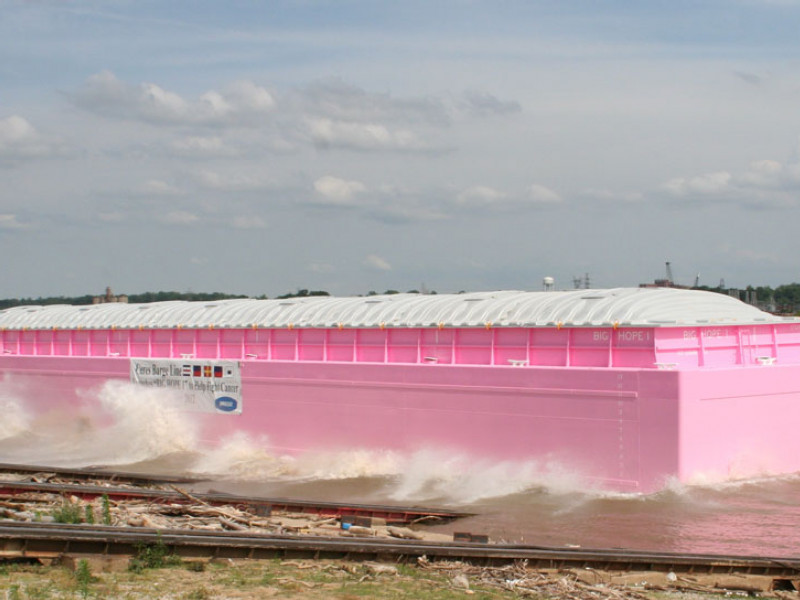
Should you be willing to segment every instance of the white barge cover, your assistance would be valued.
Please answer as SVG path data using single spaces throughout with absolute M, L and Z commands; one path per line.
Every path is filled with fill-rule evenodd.
M 111 303 L 77 306 L 66 305 L 20 306 L 0 311 L 0 328 L 8 329 L 209 328 L 277 328 L 290 327 L 309 328 L 442 327 L 546 327 L 550 326 L 583 327 L 623 326 L 648 327 L 692 325 L 773 323 L 800 320 L 774 316 L 726 295 L 712 292 L 667 288 L 617 288 L 613 289 L 539 292 L 504 291 L 430 295 L 404 294 L 358 297 L 337 297 L 319 296 L 272 300 L 238 299 L 204 302 L 171 301 L 142 304 Z

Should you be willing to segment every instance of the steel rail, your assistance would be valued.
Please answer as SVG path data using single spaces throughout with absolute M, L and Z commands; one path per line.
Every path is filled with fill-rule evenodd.
M 69 469 L 61 467 L 22 464 L 0 463 L 0 473 L 13 473 L 36 475 L 43 474 L 66 478 L 77 481 L 83 481 L 90 480 L 145 485 L 171 483 L 199 483 L 208 479 L 193 477 L 110 471 L 104 468 L 83 468 Z
M 426 542 L 359 537 L 342 538 L 286 535 L 266 535 L 243 532 L 208 532 L 98 526 L 0 522 L 0 558 L 24 558 L 55 559 L 67 554 L 89 554 L 113 556 L 133 555 L 144 546 L 163 543 L 172 553 L 184 558 L 332 558 L 375 560 L 414 561 L 423 556 L 430 560 L 456 560 L 483 566 L 502 566 L 525 560 L 529 567 L 554 569 L 585 568 L 619 571 L 655 571 L 684 573 L 765 575 L 780 579 L 800 579 L 800 559 L 767 557 L 658 552 L 632 550 L 565 548 L 524 545 Z

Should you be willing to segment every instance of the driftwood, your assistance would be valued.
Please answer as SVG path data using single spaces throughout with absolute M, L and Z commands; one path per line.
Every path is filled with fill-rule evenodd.
M 247 526 L 238 523 L 223 516 L 219 516 L 218 519 L 221 524 L 226 529 L 237 531 L 245 531 L 249 529 Z
M 419 533 L 409 528 L 403 527 L 398 527 L 390 526 L 385 528 L 387 532 L 390 536 L 402 539 L 420 540 L 424 537 Z
M 174 485 L 170 485 L 170 488 L 195 503 L 206 506 L 212 506 L 203 500 L 192 495 L 186 491 Z
M 505 567 L 478 567 L 458 562 L 444 561 L 431 562 L 425 556 L 417 560 L 419 568 L 448 574 L 453 588 L 465 590 L 470 583 L 511 591 L 522 597 L 545 597 L 557 600 L 653 600 L 646 592 L 689 592 L 716 595 L 729 595 L 734 591 L 787 600 L 797 600 L 797 593 L 771 591 L 772 577 L 760 575 L 742 575 L 702 574 L 691 577 L 685 577 L 659 572 L 621 573 L 587 570 L 530 570 L 524 560 Z

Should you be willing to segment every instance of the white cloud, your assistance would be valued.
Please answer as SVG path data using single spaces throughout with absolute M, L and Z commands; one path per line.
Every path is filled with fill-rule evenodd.
M 240 81 L 221 91 L 211 90 L 203 94 L 196 100 L 187 100 L 177 93 L 165 89 L 154 83 L 146 82 L 135 86 L 121 81 L 110 71 L 103 71 L 89 77 L 81 89 L 71 95 L 74 102 L 84 109 L 106 115 L 134 120 L 140 120 L 156 124 L 177 125 L 195 124 L 200 125 L 239 125 L 251 123 L 255 120 L 262 119 L 274 109 L 275 102 L 270 92 L 252 82 Z
M 60 150 L 60 145 L 57 141 L 49 139 L 42 135 L 24 117 L 13 115 L 4 119 L 0 119 L 0 160 L 6 159 L 11 161 L 24 159 L 48 157 L 57 154 Z
M 370 254 L 365 258 L 364 263 L 365 265 L 375 269 L 380 270 L 387 271 L 392 270 L 392 266 L 383 258 L 379 256 L 374 254 Z
M 800 190 L 800 162 L 781 163 L 773 160 L 759 160 L 751 163 L 746 170 L 739 173 L 732 173 L 725 171 L 715 172 L 688 178 L 675 178 L 664 184 L 663 189 L 672 197 L 688 199 L 700 199 L 733 202 L 754 207 L 766 207 L 797 206 L 800 201 L 798 194 Z
M 152 83 L 145 83 L 140 86 L 140 91 L 136 100 L 136 106 L 144 117 L 157 121 L 184 121 L 190 117 L 189 106 L 179 95 L 167 91 Z
M 457 193 L 454 202 L 455 206 L 476 210 L 483 209 L 510 211 L 518 210 L 537 206 L 555 205 L 562 202 L 560 195 L 547 187 L 537 184 L 532 184 L 521 193 L 508 193 L 488 186 L 480 185 L 469 187 Z
M 738 182 L 742 185 L 750 186 L 758 188 L 777 188 L 782 187 L 800 182 L 800 169 L 798 164 L 784 165 L 776 161 L 770 160 L 761 160 L 751 163 L 747 171 L 738 178 Z
M 562 201 L 561 197 L 554 191 L 544 186 L 537 184 L 533 184 L 528 188 L 527 193 L 528 198 L 535 203 L 550 204 L 558 203 Z
M 489 206 L 494 205 L 508 198 L 507 194 L 487 186 L 473 186 L 459 192 L 456 197 L 457 203 L 462 205 L 475 206 Z
M 110 117 L 170 126 L 252 127 L 261 137 L 257 147 L 278 151 L 294 150 L 297 142 L 314 145 L 319 148 L 417 153 L 442 152 L 451 147 L 438 139 L 460 119 L 519 113 L 519 103 L 500 100 L 487 92 L 468 92 L 455 98 L 420 97 L 400 98 L 387 94 L 373 93 L 337 80 L 318 83 L 286 91 L 280 105 L 269 90 L 250 81 L 238 81 L 222 89 L 213 89 L 192 98 L 153 82 L 134 84 L 122 81 L 109 71 L 103 71 L 89 77 L 81 87 L 69 96 L 76 105 L 90 112 Z M 226 145 L 220 136 L 191 135 L 171 143 L 170 148 L 174 154 L 191 157 L 234 156 L 242 153 Z
M 337 80 L 316 83 L 291 92 L 285 104 L 294 108 L 304 124 L 303 130 L 311 141 L 319 147 L 368 151 L 419 152 L 428 153 L 448 150 L 450 146 L 438 140 L 440 135 L 450 131 L 455 122 L 462 119 L 517 112 L 520 106 L 514 102 L 504 102 L 487 93 L 472 92 L 457 96 L 397 97 L 387 93 L 373 93 Z
M 179 195 L 183 193 L 180 189 L 166 182 L 159 180 L 149 180 L 143 184 L 142 189 L 143 192 L 149 195 L 153 195 L 170 196 Z
M 326 203 L 342 205 L 351 205 L 355 203 L 357 196 L 365 192 L 367 188 L 364 184 L 358 181 L 349 181 L 331 176 L 325 176 L 318 179 L 314 182 L 314 188 L 318 196 Z
M 719 194 L 730 190 L 730 186 L 732 177 L 730 173 L 723 171 L 687 178 L 675 178 L 669 181 L 665 184 L 665 188 L 671 193 L 678 196 L 699 195 L 710 195 Z
M 0 230 L 13 230 L 24 229 L 29 226 L 23 224 L 19 222 L 16 215 L 12 214 L 0 214 Z
M 234 107 L 239 109 L 256 113 L 265 113 L 273 110 L 276 106 L 276 102 L 271 94 L 265 88 L 258 86 L 251 81 L 243 80 L 234 83 L 227 88 L 227 94 Z
M 339 121 L 323 118 L 308 120 L 308 130 L 310 137 L 315 145 L 325 148 L 337 147 L 358 150 L 424 150 L 428 147 L 415 133 L 407 129 L 391 129 L 379 123 L 364 123 Z

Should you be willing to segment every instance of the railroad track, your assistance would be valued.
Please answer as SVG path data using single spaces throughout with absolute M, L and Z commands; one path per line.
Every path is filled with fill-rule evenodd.
M 48 476 L 69 479 L 76 481 L 106 481 L 112 483 L 126 483 L 136 485 L 151 485 L 171 483 L 187 484 L 192 483 L 198 483 L 207 480 L 202 478 L 137 473 L 112 471 L 102 468 L 69 469 L 58 467 L 35 465 L 0 463 L 0 473 L 15 474 L 35 476 Z
M 28 558 L 46 561 L 77 554 L 113 556 L 134 556 L 143 546 L 161 544 L 181 558 L 221 558 L 244 559 L 294 558 L 415 561 L 424 556 L 430 561 L 455 560 L 479 566 L 502 566 L 526 560 L 527 567 L 537 569 L 589 569 L 613 571 L 657 571 L 681 574 L 735 574 L 768 576 L 777 581 L 800 580 L 800 560 L 766 557 L 671 553 L 610 549 L 561 548 L 506 544 L 446 543 L 354 537 L 347 538 L 254 534 L 238 532 L 208 532 L 78 525 L 0 522 L 0 559 Z

